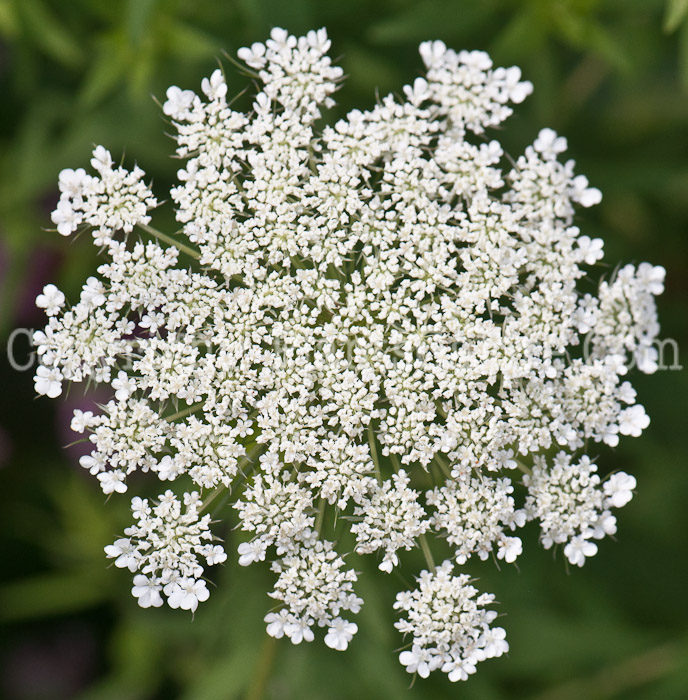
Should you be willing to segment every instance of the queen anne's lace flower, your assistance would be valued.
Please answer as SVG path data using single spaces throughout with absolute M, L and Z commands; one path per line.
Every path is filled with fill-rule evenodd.
M 523 549 L 516 531 L 528 519 L 539 520 L 543 546 L 561 545 L 570 564 L 580 565 L 597 551 L 597 540 L 617 530 L 612 510 L 630 501 L 636 480 L 622 471 L 603 481 L 583 449 L 587 443 L 617 444 L 621 435 L 638 436 L 650 421 L 625 375 L 635 362 L 647 373 L 657 370 L 655 296 L 663 291 L 664 269 L 644 263 L 608 275 L 595 293 L 578 291 L 577 284 L 603 256 L 603 241 L 579 234 L 576 209 L 597 204 L 601 196 L 564 156 L 567 140 L 544 128 L 521 157 L 511 161 L 488 135 L 533 89 L 516 68 L 495 68 L 486 53 L 449 50 L 440 40 L 420 45 L 427 73 L 403 89 L 405 100 L 388 95 L 369 111 L 355 110 L 329 127 L 316 125 L 343 75 L 327 56 L 329 41 L 324 29 L 298 38 L 276 28 L 266 43 L 255 43 L 238 54 L 262 85 L 248 115 L 232 109 L 224 73 L 219 69 L 201 83 L 201 94 L 171 86 L 162 110 L 171 121 L 181 166 L 170 194 L 180 228 L 175 238 L 150 227 L 156 200 L 138 167 L 128 172 L 100 145 L 93 153 L 93 175 L 82 169 L 62 171 L 54 223 L 62 236 L 89 228 L 106 258 L 72 307 L 52 284 L 36 300 L 50 319 L 34 337 L 40 362 L 35 379 L 37 393 L 56 398 L 67 382 L 100 383 L 114 394 L 98 413 L 75 411 L 72 428 L 87 435 L 93 450 L 80 459 L 108 495 L 128 492 L 134 472 L 150 472 L 169 488 L 155 499 L 132 498 L 135 523 L 105 553 L 134 575 L 132 593 L 143 607 L 167 605 L 193 611 L 209 596 L 204 569 L 227 558 L 211 534 L 208 507 L 222 491 L 231 497 L 244 539 L 237 548 L 240 565 L 271 559 L 277 607 L 265 617 L 269 635 L 310 642 L 320 626 L 327 646 L 343 651 L 358 629 L 348 617 L 363 605 L 353 589 L 359 575 L 334 547 L 353 549 L 349 557 L 371 553 L 387 573 L 417 545 L 428 563 L 414 590 L 399 594 L 395 607 L 403 616 L 396 626 L 409 640 L 399 659 L 408 671 L 424 677 L 437 668 L 459 681 L 475 671 L 476 662 L 507 652 L 505 633 L 467 575 L 452 572 L 474 555 L 514 562 Z M 453 549 L 453 560 L 434 568 L 432 534 Z M 143 242 L 133 235 L 135 229 L 158 240 Z

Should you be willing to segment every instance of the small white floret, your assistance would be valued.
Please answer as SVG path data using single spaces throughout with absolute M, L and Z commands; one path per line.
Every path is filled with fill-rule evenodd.
M 567 141 L 565 137 L 559 136 L 552 128 L 543 128 L 536 139 L 533 144 L 534 149 L 546 159 L 555 159 L 557 155 L 567 150 Z
M 182 90 L 176 86 L 171 86 L 166 93 L 167 99 L 163 105 L 163 110 L 164 114 L 176 120 L 183 120 L 188 117 L 196 96 L 194 92 L 190 90 Z
M 354 623 L 348 621 L 341 618 L 337 618 L 331 622 L 327 634 L 324 639 L 326 645 L 331 648 L 339 651 L 343 651 L 347 649 L 349 643 L 358 630 L 358 626 Z
M 602 259 L 604 255 L 603 248 L 603 241 L 599 238 L 591 239 L 587 236 L 580 236 L 577 240 L 580 255 L 582 260 L 588 265 L 593 265 L 598 261 Z
M 223 73 L 220 69 L 216 69 L 211 75 L 210 79 L 204 78 L 202 81 L 201 86 L 204 93 L 210 100 L 219 100 L 224 98 L 227 93 L 227 85 Z
M 128 568 L 132 573 L 137 570 L 139 564 L 140 558 L 138 551 L 129 538 L 120 538 L 111 545 L 107 545 L 104 550 L 107 557 L 115 559 L 115 566 L 119 568 Z
M 266 548 L 260 539 L 249 542 L 243 542 L 239 544 L 238 549 L 239 558 L 238 563 L 242 566 L 247 566 L 255 562 L 264 561 L 266 554 Z
M 164 603 L 161 594 L 162 586 L 156 583 L 143 574 L 138 574 L 133 580 L 132 595 L 138 599 L 138 603 L 142 608 L 159 607 Z
M 432 670 L 437 667 L 437 662 L 433 660 L 432 654 L 428 650 L 424 649 L 417 645 L 413 645 L 412 649 L 401 652 L 399 656 L 400 663 L 405 666 L 408 673 L 417 673 L 422 678 L 427 678 Z
M 39 394 L 48 396 L 50 398 L 55 398 L 62 393 L 62 384 L 63 376 L 59 369 L 40 365 L 37 369 L 34 379 L 35 390 Z
M 499 542 L 497 554 L 498 559 L 502 559 L 508 563 L 514 563 L 523 550 L 521 538 L 515 537 L 506 537 Z
M 106 299 L 104 292 L 105 290 L 103 283 L 94 276 L 88 278 L 85 285 L 83 286 L 80 298 L 83 303 L 93 307 L 98 307 L 104 304 Z
M 172 608 L 178 608 L 195 612 L 199 603 L 207 600 L 210 594 L 204 580 L 196 580 L 192 578 L 181 578 L 170 586 L 165 588 L 165 592 L 168 597 L 168 605 Z
M 65 297 L 62 291 L 60 291 L 54 284 L 49 284 L 44 287 L 42 294 L 38 295 L 36 299 L 36 306 L 45 309 L 46 315 L 51 316 L 58 314 L 65 302 Z
M 650 423 L 650 419 L 647 415 L 643 406 L 639 404 L 637 404 L 623 410 L 619 415 L 619 431 L 622 435 L 626 435 L 634 437 L 639 437 L 644 429 L 648 427 Z
M 67 236 L 76 231 L 79 226 L 83 221 L 83 214 L 75 210 L 69 200 L 61 199 L 58 203 L 56 208 L 51 214 L 51 221 L 56 224 L 58 233 L 63 236 Z
M 608 506 L 618 508 L 622 507 L 628 503 L 633 497 L 633 491 L 637 485 L 635 477 L 624 472 L 619 472 L 612 475 L 604 484 L 604 491 L 607 497 L 606 502 Z
M 120 470 L 114 470 L 112 471 L 106 471 L 98 473 L 97 477 L 100 482 L 104 494 L 108 495 L 112 493 L 125 493 L 127 490 L 127 486 L 124 480 L 126 475 Z
M 580 567 L 584 565 L 586 558 L 592 557 L 597 553 L 598 549 L 596 544 L 587 540 L 584 536 L 580 535 L 573 538 L 564 548 L 564 553 L 570 563 Z

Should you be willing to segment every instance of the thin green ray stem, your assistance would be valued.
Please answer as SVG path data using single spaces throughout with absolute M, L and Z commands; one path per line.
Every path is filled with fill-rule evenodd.
M 451 479 L 451 469 L 447 460 L 438 453 L 436 453 L 434 459 L 435 463 L 437 464 L 444 475 L 447 479 Z
M 277 640 L 273 636 L 266 635 L 252 680 L 245 696 L 245 700 L 263 700 L 267 684 L 273 664 L 276 653 Z
M 394 471 L 398 473 L 402 468 L 398 455 L 391 453 L 390 456 L 390 460 L 391 460 Z
M 525 464 L 522 461 L 517 458 L 515 458 L 516 463 L 519 470 L 526 474 L 530 476 L 532 475 L 532 470 Z
M 194 413 L 202 408 L 204 404 L 202 403 L 198 403 L 168 416 L 164 416 L 166 421 L 171 422 L 185 417 Z
M 375 469 L 375 473 L 379 484 L 383 482 L 379 459 L 377 451 L 375 435 L 371 421 L 368 427 L 368 436 L 371 454 L 373 461 Z
M 427 538 L 425 534 L 421 534 L 418 538 L 419 543 L 427 564 L 431 572 L 434 573 L 436 569 L 434 561 L 429 545 Z
M 199 510 L 202 512 L 208 508 L 208 507 L 215 499 L 219 494 L 226 490 L 227 487 L 223 486 L 219 486 L 214 489 L 202 503 Z
M 184 253 L 197 260 L 200 260 L 200 253 L 192 248 L 184 244 L 170 236 L 146 224 L 139 223 L 138 226 L 145 231 L 159 240 L 169 244 L 177 248 L 179 251 Z
M 237 471 L 241 476 L 231 483 L 229 487 L 222 485 L 218 485 L 207 497 L 202 503 L 200 510 L 202 512 L 215 500 L 218 495 L 226 492 L 226 496 L 216 511 L 224 504 L 225 504 L 233 492 L 232 488 L 240 484 L 249 477 L 253 470 L 246 469 L 246 473 L 243 469 L 249 465 L 252 469 L 254 465 L 254 459 L 260 452 L 263 448 L 263 444 L 254 444 L 251 448 L 238 464 Z
M 322 527 L 324 517 L 325 507 L 325 499 L 321 498 L 318 505 L 318 509 L 316 514 L 315 527 L 316 532 L 320 535 Z

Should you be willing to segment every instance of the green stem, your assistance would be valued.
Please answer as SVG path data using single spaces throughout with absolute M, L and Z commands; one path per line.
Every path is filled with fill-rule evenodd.
M 517 458 L 515 458 L 516 463 L 518 468 L 524 473 L 530 476 L 532 475 L 532 470 L 520 460 Z
M 199 510 L 202 512 L 211 504 L 220 493 L 227 488 L 223 486 L 219 486 L 213 490 L 207 498 L 203 501 Z
M 319 502 L 317 514 L 316 513 L 315 528 L 316 532 L 320 535 L 323 521 L 324 517 L 325 505 L 325 499 L 321 498 Z
M 431 572 L 434 573 L 436 569 L 430 548 L 425 534 L 421 534 L 418 538 L 419 543 L 427 564 Z
M 255 442 L 252 442 L 250 448 L 238 463 L 237 470 L 241 477 L 232 484 L 236 483 L 240 484 L 243 482 L 247 482 L 250 477 L 255 471 L 255 458 L 261 454 L 264 449 L 264 444 Z
M 176 413 L 164 417 L 168 422 L 172 422 L 176 420 L 187 416 L 197 411 L 203 407 L 204 403 L 198 403 L 180 411 Z
M 275 656 L 277 640 L 273 637 L 266 635 L 254 674 L 246 695 L 244 700 L 260 700 L 264 697 L 265 691 Z
M 139 223 L 138 226 L 145 231 L 156 238 L 177 248 L 179 251 L 184 253 L 197 260 L 200 259 L 200 253 L 192 248 L 180 242 L 168 235 L 146 224 Z
M 394 454 L 390 454 L 390 459 L 392 463 L 392 465 L 394 469 L 397 473 L 402 469 L 401 464 L 398 455 Z
M 374 463 L 375 471 L 376 476 L 379 484 L 383 482 L 379 460 L 379 459 L 375 442 L 375 436 L 372 424 L 371 422 L 368 427 L 368 436 L 371 454 Z
M 252 448 L 250 449 L 239 464 L 237 469 L 240 474 L 247 479 L 251 472 L 247 469 L 244 475 L 244 468 L 248 465 L 253 466 L 253 459 L 263 448 L 263 444 L 253 444 Z M 224 504 L 232 493 L 231 486 L 235 486 L 237 482 L 241 483 L 241 478 L 237 478 L 229 488 L 221 485 L 217 487 L 203 502 L 200 509 L 201 512 L 207 508 L 222 491 L 227 491 L 227 497 L 223 501 Z
M 70 448 L 78 444 L 80 444 L 85 443 L 90 441 L 88 437 L 84 437 L 84 438 L 79 439 L 72 442 L 64 446 L 65 449 Z
M 451 470 L 447 461 L 439 454 L 435 454 L 434 460 L 446 478 L 448 479 L 452 478 L 451 475 Z

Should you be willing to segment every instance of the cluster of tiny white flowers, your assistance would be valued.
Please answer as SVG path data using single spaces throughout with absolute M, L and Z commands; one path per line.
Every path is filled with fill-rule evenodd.
M 583 450 L 591 443 L 617 444 L 621 435 L 638 436 L 650 421 L 625 376 L 635 361 L 646 374 L 658 369 L 654 342 L 659 332 L 654 297 L 663 290 L 664 269 L 644 263 L 608 273 L 595 294 L 577 288 L 603 258 L 603 241 L 579 234 L 576 209 L 598 203 L 602 195 L 562 157 L 568 143 L 551 129 L 543 129 L 521 157 L 512 162 L 485 132 L 501 124 L 533 89 L 516 68 L 495 68 L 485 52 L 454 52 L 437 40 L 420 45 L 427 75 L 367 111 L 355 110 L 331 126 L 317 127 L 343 74 L 328 58 L 329 41 L 323 29 L 298 38 L 276 28 L 268 41 L 238 51 L 260 87 L 248 115 L 232 109 L 222 69 L 202 81 L 202 94 L 171 86 L 162 109 L 176 132 L 179 183 L 170 192 L 180 230 L 171 236 L 150 226 L 156 200 L 138 167 L 128 173 L 100 146 L 93 152 L 94 177 L 81 169 L 63 171 L 54 222 L 63 236 L 89 228 L 107 260 L 84 285 L 79 301 L 70 307 L 56 286 L 48 284 L 36 302 L 48 315 L 47 327 L 33 336 L 40 361 L 35 380 L 37 393 L 57 397 L 67 381 L 105 384 L 114 396 L 98 413 L 77 411 L 71 426 L 93 445 L 80 462 L 98 479 L 105 495 L 127 492 L 133 472 L 148 472 L 171 488 L 151 503 L 133 498 L 135 525 L 105 551 L 134 574 L 134 593 L 143 607 L 167 604 L 192 610 L 209 595 L 201 565 L 224 561 L 223 548 L 211 543 L 209 505 L 231 500 L 244 539 L 238 546 L 239 565 L 271 560 L 277 580 L 271 596 L 279 605 L 265 617 L 269 635 L 312 641 L 314 627 L 325 628 L 325 643 L 343 651 L 358 629 L 343 613 L 357 613 L 362 603 L 353 588 L 358 575 L 334 548 L 350 548 L 350 556 L 371 554 L 387 574 L 416 546 L 428 561 L 415 590 L 400 595 L 395 606 L 407 615 L 396 627 L 413 638 L 399 659 L 412 674 L 441 669 L 453 680 L 466 679 L 478 661 L 505 653 L 504 629 L 489 627 L 495 615 L 464 574 L 451 573 L 474 555 L 514 563 L 524 547 L 514 532 L 529 519 L 540 520 L 543 546 L 562 545 L 570 563 L 580 565 L 598 549 L 593 541 L 617 529 L 610 509 L 626 505 L 635 487 L 634 478 L 620 471 L 603 482 Z M 434 568 L 431 547 L 451 550 L 453 560 Z M 134 229 L 158 240 L 135 241 Z
M 412 649 L 400 653 L 400 662 L 412 673 L 416 672 L 425 679 L 432 670 L 440 669 L 448 675 L 451 681 L 464 680 L 476 670 L 476 665 L 479 661 L 499 656 L 508 651 L 504 628 L 489 627 L 497 616 L 497 612 L 483 609 L 494 601 L 494 595 L 485 593 L 478 595 L 479 591 L 471 585 L 469 575 L 452 576 L 453 566 L 452 561 L 446 561 L 432 572 L 426 571 L 421 572 L 416 590 L 398 593 L 394 608 L 402 611 L 408 615 L 395 623 L 395 627 L 405 635 L 412 635 Z
M 269 547 L 275 545 L 278 554 L 289 552 L 300 546 L 303 534 L 308 532 L 314 525 L 315 521 L 312 515 L 313 499 L 312 492 L 289 480 L 289 474 L 282 478 L 275 478 L 269 474 L 256 476 L 252 485 L 244 491 L 242 499 L 235 501 L 243 531 L 256 533 L 254 540 L 239 545 L 240 565 L 247 565 L 255 561 L 263 561 Z
M 419 493 L 408 487 L 410 480 L 405 470 L 401 470 L 380 485 L 373 479 L 368 480 L 370 491 L 360 505 L 355 507 L 353 516 L 362 519 L 351 526 L 351 532 L 356 535 L 357 541 L 355 551 L 360 554 L 367 554 L 382 549 L 385 553 L 379 569 L 388 573 L 400 562 L 395 552 L 400 549 L 411 550 L 416 544 L 416 540 L 428 530 L 431 523 L 425 519 L 426 513 L 418 501 Z
M 138 166 L 130 172 L 121 167 L 115 168 L 111 154 L 101 145 L 94 150 L 91 164 L 100 177 L 88 175 L 83 168 L 63 170 L 60 174 L 59 183 L 61 196 L 56 209 L 51 217 L 61 235 L 68 236 L 85 223 L 92 227 L 95 240 L 99 243 L 105 243 L 112 239 L 112 234 L 119 230 L 131 232 L 137 224 L 146 224 L 151 220 L 146 211 L 157 206 L 157 201 L 152 192 L 142 181 L 145 174 Z
M 486 477 L 477 478 L 459 474 L 456 479 L 450 480 L 444 485 L 427 494 L 427 503 L 435 509 L 431 521 L 434 530 L 444 535 L 456 551 L 455 558 L 462 565 L 474 552 L 483 560 L 487 559 L 495 543 L 497 543 L 497 557 L 512 564 L 523 550 L 520 538 L 505 536 L 505 529 L 513 530 L 526 522 L 526 514 L 521 510 L 516 510 L 512 494 L 514 489 L 509 478 L 493 479 Z
M 131 506 L 137 524 L 125 529 L 125 537 L 104 548 L 107 556 L 115 559 L 115 566 L 139 573 L 134 577 L 132 593 L 143 607 L 159 607 L 163 603 L 161 592 L 165 594 L 169 607 L 195 611 L 199 603 L 208 599 L 209 593 L 202 575 L 204 570 L 199 561 L 200 556 L 210 565 L 223 562 L 227 557 L 221 545 L 212 544 L 213 536 L 209 527 L 211 517 L 207 514 L 200 517 L 201 501 L 198 492 L 185 493 L 183 498 L 184 512 L 181 503 L 171 490 L 167 490 L 152 507 L 147 499 L 133 498 Z
M 278 638 L 286 635 L 294 644 L 315 639 L 311 628 L 316 622 L 319 627 L 329 628 L 324 641 L 330 648 L 344 651 L 358 628 L 356 624 L 342 618 L 340 612 L 347 611 L 358 613 L 364 601 L 353 592 L 353 585 L 357 580 L 357 573 L 351 569 L 342 570 L 345 564 L 342 558 L 334 549 L 333 543 L 316 538 L 309 529 L 300 534 L 300 545 L 293 554 L 289 554 L 273 562 L 272 569 L 278 576 L 274 591 L 269 595 L 285 605 L 280 611 L 268 613 L 265 618 L 268 634 Z
M 565 544 L 564 553 L 571 565 L 583 566 L 586 557 L 596 555 L 598 548 L 591 538 L 598 539 L 615 534 L 617 529 L 616 518 L 610 512 L 609 507 L 619 508 L 629 502 L 636 484 L 635 478 L 622 471 L 614 474 L 602 484 L 595 464 L 584 454 L 578 462 L 573 462 L 571 455 L 560 451 L 549 468 L 544 457 L 535 456 L 532 474 L 526 474 L 523 479 L 528 491 L 524 510 L 529 520 L 536 519 L 540 521 L 542 545 L 548 550 L 555 544 Z

